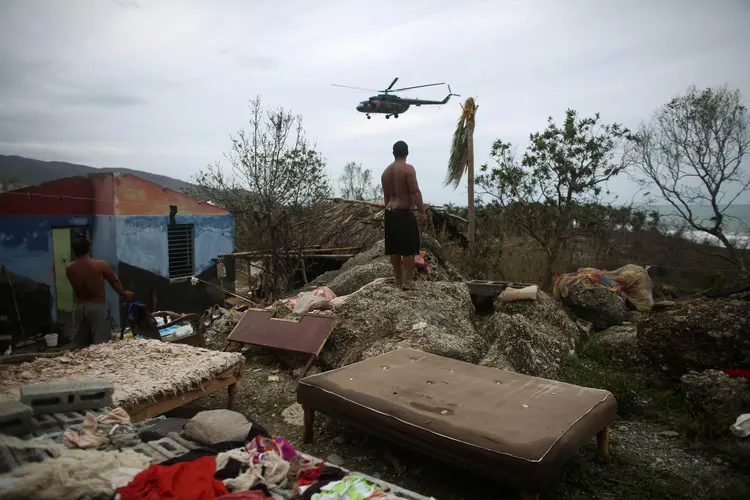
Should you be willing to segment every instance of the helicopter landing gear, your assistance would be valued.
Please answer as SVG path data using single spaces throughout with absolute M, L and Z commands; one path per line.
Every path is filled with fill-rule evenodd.
M 393 115 L 396 119 L 400 116 L 398 114 L 395 114 Z
M 371 119 L 371 117 L 368 113 L 366 116 L 367 116 L 367 119 Z
M 386 114 L 385 117 L 387 119 L 389 119 L 391 115 L 390 114 Z

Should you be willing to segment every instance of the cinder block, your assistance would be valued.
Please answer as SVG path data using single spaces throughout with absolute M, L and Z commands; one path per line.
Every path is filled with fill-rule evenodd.
M 0 446 L 0 474 L 4 474 L 12 470 L 18 466 L 18 463 L 8 448 L 4 446 Z
M 132 448 L 136 452 L 146 455 L 152 458 L 155 463 L 159 463 L 167 459 L 167 457 L 146 443 L 141 443 L 141 444 Z
M 0 403 L 0 434 L 14 435 L 16 436 L 29 433 L 32 429 L 32 409 L 28 406 L 17 401 L 8 401 Z
M 158 440 L 148 442 L 147 444 L 165 456 L 169 459 L 178 457 L 188 452 L 189 450 L 170 438 L 166 437 Z
M 179 434 L 175 432 L 168 433 L 168 437 L 188 450 L 192 450 L 196 449 L 200 447 L 200 445 L 185 439 Z
M 17 462 L 19 466 L 29 463 L 36 462 L 41 462 L 47 458 L 47 454 L 43 451 L 39 449 L 30 448 L 28 449 L 12 449 L 11 452 L 13 456 Z
M 23 385 L 20 390 L 21 401 L 31 407 L 34 414 L 54 413 L 107 407 L 112 405 L 112 394 L 115 388 L 109 381 L 98 379 L 79 380 Z
M 78 412 L 61 412 L 52 414 L 53 418 L 58 422 L 60 426 L 64 429 L 70 428 L 76 425 L 80 426 L 84 419 L 84 415 Z
M 57 419 L 56 420 L 52 414 L 42 414 L 38 415 L 34 415 L 31 420 L 33 428 L 37 431 L 49 432 L 60 428 L 60 424 Z

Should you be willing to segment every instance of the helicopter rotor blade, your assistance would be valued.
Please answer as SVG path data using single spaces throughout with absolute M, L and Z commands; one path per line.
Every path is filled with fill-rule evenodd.
M 383 92 L 387 92 L 391 91 L 391 89 L 395 84 L 398 80 L 400 78 L 396 77 L 389 86 L 388 88 L 383 91 Z
M 446 83 L 443 82 L 439 83 L 435 83 L 423 85 L 421 85 L 409 87 L 397 89 L 392 90 L 391 92 L 397 92 L 414 89 L 427 87 L 434 86 L 443 85 Z
M 350 89 L 363 91 L 374 92 L 380 92 L 379 90 L 364 88 L 350 86 L 335 84 L 331 84 L 332 86 Z

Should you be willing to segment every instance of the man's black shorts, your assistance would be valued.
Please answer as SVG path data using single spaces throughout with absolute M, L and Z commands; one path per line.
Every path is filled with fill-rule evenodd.
M 420 248 L 420 230 L 415 216 L 411 210 L 401 209 L 390 209 L 386 208 L 384 220 L 385 230 L 385 255 L 415 256 L 419 254 Z

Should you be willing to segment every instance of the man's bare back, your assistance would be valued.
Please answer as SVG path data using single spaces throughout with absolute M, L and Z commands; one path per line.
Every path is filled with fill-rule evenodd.
M 402 159 L 397 159 L 386 168 L 381 176 L 381 180 L 384 196 L 384 200 L 387 207 L 393 209 L 404 209 L 408 210 L 412 209 L 416 206 L 420 212 L 424 211 L 421 194 L 418 184 L 415 170 L 413 166 L 407 163 Z

